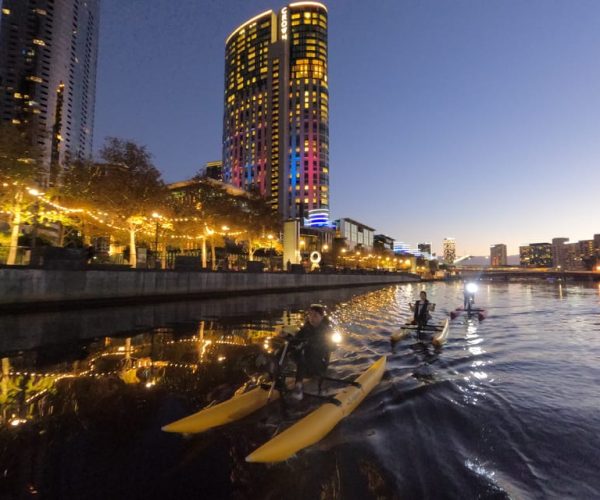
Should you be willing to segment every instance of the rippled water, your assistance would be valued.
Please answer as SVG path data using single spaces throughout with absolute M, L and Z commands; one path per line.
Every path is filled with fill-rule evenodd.
M 463 302 L 460 285 L 442 284 L 393 286 L 379 289 L 320 292 L 141 307 L 0 318 L 2 359 L 0 448 L 1 498 L 24 498 L 34 494 L 48 498 L 600 498 L 598 467 L 600 443 L 600 287 L 596 284 L 538 283 L 482 284 L 475 300 L 490 312 L 484 322 L 461 317 L 452 322 L 449 340 L 440 350 L 406 337 L 391 354 L 389 333 L 408 317 L 408 304 L 423 286 L 437 307 L 434 317 L 440 320 Z M 285 463 L 269 466 L 245 463 L 244 457 L 273 434 L 282 423 L 277 411 L 270 407 L 237 423 L 187 439 L 159 431 L 162 425 L 230 396 L 247 378 L 242 369 L 248 356 L 262 348 L 263 341 L 282 325 L 301 322 L 301 309 L 317 299 L 326 302 L 345 339 L 333 357 L 331 371 L 343 376 L 359 373 L 382 354 L 390 355 L 384 379 L 354 413 L 339 424 L 326 438 Z M 304 403 L 293 414 L 308 410 Z

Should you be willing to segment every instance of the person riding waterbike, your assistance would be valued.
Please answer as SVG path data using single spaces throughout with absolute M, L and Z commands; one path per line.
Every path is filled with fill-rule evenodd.
M 329 363 L 332 347 L 331 343 L 332 333 L 332 327 L 329 320 L 326 316 L 324 306 L 317 304 L 312 304 L 307 313 L 307 321 L 300 329 L 297 334 L 289 339 L 290 345 L 290 357 L 296 364 L 295 387 L 291 396 L 300 401 L 303 397 L 303 379 L 315 376 L 324 376 Z
M 412 304 L 410 305 L 411 309 L 414 313 L 412 324 L 418 326 L 418 328 L 422 328 L 426 326 L 431 316 L 429 312 L 429 308 L 430 304 L 427 299 L 427 295 L 425 291 L 420 291 L 420 300 L 417 300 L 414 305 Z
M 464 304 L 463 309 L 469 312 L 471 311 L 472 307 L 475 303 L 475 293 L 477 290 L 477 285 L 474 283 L 469 283 L 465 282 L 464 287 L 463 293 L 464 297 Z

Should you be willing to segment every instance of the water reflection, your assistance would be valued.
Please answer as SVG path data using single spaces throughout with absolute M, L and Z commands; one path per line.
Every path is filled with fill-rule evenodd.
M 355 290 L 328 295 L 302 294 L 292 300 L 257 298 L 209 306 L 196 303 L 110 310 L 104 320 L 97 311 L 33 319 L 35 334 L 27 337 L 24 319 L 5 319 L 5 324 L 20 324 L 19 334 L 2 354 L 0 385 L 0 463 L 5 481 L 0 487 L 0 498 L 23 498 L 34 492 L 46 498 L 323 498 L 439 498 L 458 490 L 463 498 L 598 497 L 600 490 L 594 464 L 600 442 L 595 431 L 600 426 L 596 385 L 598 352 L 597 327 L 599 286 L 569 284 L 569 295 L 559 296 L 560 284 L 493 283 L 482 293 L 478 303 L 493 313 L 483 322 L 464 316 L 452 322 L 449 339 L 440 349 L 411 337 L 399 342 L 396 354 L 390 354 L 389 331 L 404 323 L 409 315 L 408 304 L 423 286 L 437 304 L 436 321 L 463 302 L 461 286 L 434 284 L 388 287 L 363 293 Z M 286 463 L 268 468 L 245 464 L 244 456 L 271 437 L 281 422 L 269 409 L 228 426 L 187 440 L 160 432 L 161 426 L 230 396 L 250 379 L 256 356 L 270 346 L 268 339 L 285 326 L 301 324 L 306 305 L 320 300 L 325 301 L 344 340 L 332 358 L 331 370 L 339 377 L 353 376 L 382 354 L 389 354 L 385 379 L 362 404 L 325 439 Z M 65 325 L 73 318 L 75 325 L 62 334 L 49 319 Z M 561 478 L 551 482 L 539 480 L 544 477 Z
M 264 312 L 261 317 L 232 316 L 153 328 L 146 327 L 141 333 L 125 336 L 106 336 L 89 340 L 23 351 L 3 358 L 0 383 L 1 425 L 17 426 L 50 415 L 55 407 L 55 401 L 67 398 L 66 393 L 77 393 L 79 386 L 91 393 L 107 384 L 115 387 L 128 386 L 137 391 L 166 390 L 175 395 L 188 398 L 195 406 L 217 399 L 224 399 L 248 380 L 254 367 L 253 363 L 259 352 L 270 349 L 269 339 L 288 325 L 301 325 L 304 319 L 304 310 L 296 306 L 297 297 L 292 295 L 293 305 L 277 312 Z M 338 292 L 338 297 L 348 297 L 347 301 L 332 305 L 331 316 L 332 323 L 345 342 L 354 335 L 350 326 L 357 323 L 369 323 L 382 316 L 379 312 L 398 300 L 398 287 L 388 287 L 369 294 L 356 290 L 350 292 Z M 309 302 L 307 294 L 298 294 L 303 307 Z M 78 395 L 71 394 L 72 401 L 71 409 L 76 411 Z M 81 384 L 82 380 L 94 381 L 93 385 Z M 331 299 L 327 293 L 319 297 Z M 94 318 L 98 311 L 89 311 Z M 171 308 L 172 304 L 157 307 Z
M 44 366 L 37 364 L 38 356 L 30 352 L 15 356 L 2 358 L 2 376 L 0 380 L 0 401 L 1 407 L 0 424 L 15 426 L 49 415 L 52 411 L 54 400 L 62 390 L 71 390 L 80 379 L 90 379 L 100 383 L 104 379 L 148 390 L 162 386 L 178 390 L 191 386 L 196 390 L 203 380 L 211 379 L 215 382 L 237 382 L 243 375 L 235 371 L 241 358 L 263 348 L 265 338 L 271 337 L 280 325 L 255 329 L 222 328 L 211 322 L 201 321 L 197 332 L 190 336 L 173 328 L 159 328 L 131 337 L 105 337 L 80 346 L 81 356 L 77 359 Z M 295 316 L 287 315 L 288 319 L 293 320 Z

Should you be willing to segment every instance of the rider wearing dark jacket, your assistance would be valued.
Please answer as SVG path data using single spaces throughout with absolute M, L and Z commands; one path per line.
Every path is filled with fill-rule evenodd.
M 417 300 L 414 305 L 414 314 L 413 323 L 421 327 L 426 326 L 430 317 L 429 310 L 429 302 L 425 291 L 421 291 L 420 296 L 420 300 Z
M 320 305 L 316 304 L 309 308 L 307 321 L 293 338 L 292 345 L 291 356 L 297 365 L 296 376 L 296 395 L 299 400 L 302 396 L 302 379 L 313 376 L 323 376 L 328 366 L 332 348 L 331 343 L 332 328 L 328 318 L 325 317 L 324 307 Z

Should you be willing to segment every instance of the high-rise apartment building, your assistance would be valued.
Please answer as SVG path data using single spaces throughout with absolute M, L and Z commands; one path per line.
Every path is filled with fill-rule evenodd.
M 552 255 L 553 267 L 560 267 L 564 268 L 566 264 L 566 244 L 569 240 L 569 238 L 562 237 L 552 238 Z
M 520 266 L 523 267 L 530 267 L 531 257 L 531 255 L 532 251 L 530 246 L 528 245 L 524 245 L 519 247 L 519 258 Z
M 223 180 L 243 189 L 260 192 L 284 218 L 307 218 L 309 211 L 317 209 L 329 210 L 329 129 L 328 48 L 327 41 L 328 19 L 326 7 L 319 2 L 308 2 L 291 3 L 277 12 L 269 10 L 247 21 L 234 30 L 226 40 L 223 139 Z
M 520 265 L 524 267 L 549 268 L 553 266 L 552 244 L 548 243 L 532 243 L 529 245 L 519 247 L 520 253 Z
M 490 247 L 490 264 L 492 267 L 505 266 L 507 265 L 507 246 L 504 244 L 495 244 Z
M 42 158 L 47 174 L 45 182 L 56 183 L 60 170 L 60 166 L 68 153 L 81 158 L 91 156 L 93 135 L 99 20 L 99 0 L 2 0 L 0 31 L 0 121 L 11 123 L 27 131 L 32 141 L 40 147 Z
M 453 264 L 456 259 L 456 242 L 454 238 L 445 238 L 443 241 L 443 257 L 444 263 L 449 264 Z

